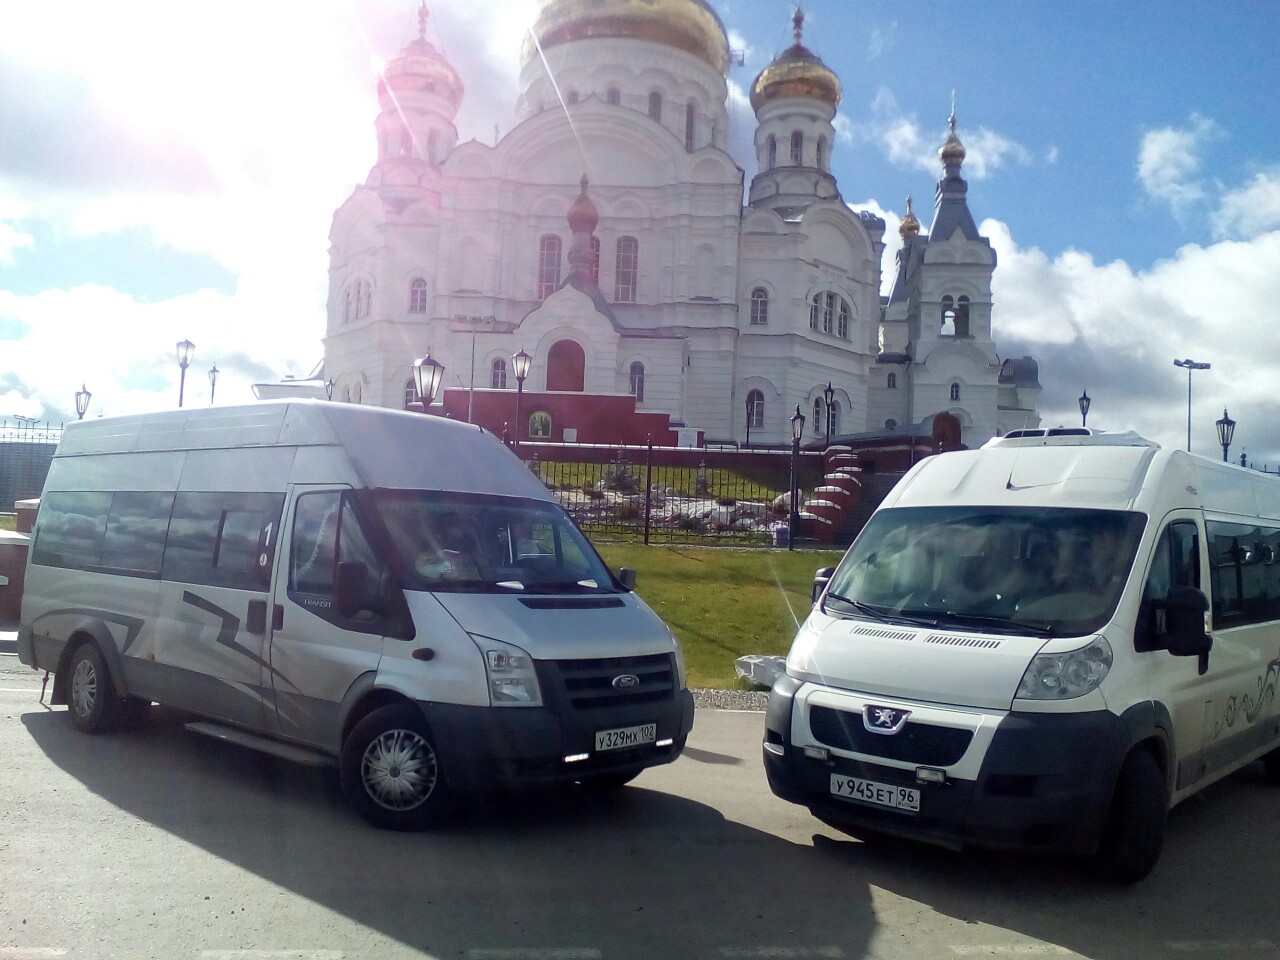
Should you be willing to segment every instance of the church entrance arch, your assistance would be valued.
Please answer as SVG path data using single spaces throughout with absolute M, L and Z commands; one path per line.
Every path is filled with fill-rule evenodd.
M 552 345 L 548 353 L 547 368 L 547 391 L 561 391 L 582 392 L 584 388 L 585 364 L 585 354 L 583 348 L 573 340 L 566 339 L 558 341 Z

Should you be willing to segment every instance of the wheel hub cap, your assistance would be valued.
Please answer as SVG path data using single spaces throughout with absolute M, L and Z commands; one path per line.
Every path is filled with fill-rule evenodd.
M 434 750 L 424 738 L 412 730 L 397 729 L 384 732 L 369 744 L 362 759 L 361 770 L 362 781 L 370 798 L 384 808 L 397 811 L 411 810 L 426 801 L 432 793 L 438 778 L 438 768 Z
M 80 660 L 75 667 L 71 682 L 71 705 L 78 716 L 86 717 L 92 712 L 96 698 L 97 686 L 97 679 L 96 672 L 92 664 L 86 660 Z

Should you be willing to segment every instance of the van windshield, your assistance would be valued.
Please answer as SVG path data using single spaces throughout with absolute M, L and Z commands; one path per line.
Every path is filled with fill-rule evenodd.
M 833 576 L 823 603 L 826 613 L 986 632 L 1073 636 L 1099 631 L 1113 613 L 1130 570 L 1146 517 L 1134 512 L 1047 508 L 931 507 L 888 509 L 875 514 Z
M 617 586 L 606 566 L 570 519 L 557 505 L 515 498 L 421 491 L 380 490 L 373 493 L 374 505 L 389 533 L 398 568 L 409 589 L 496 592 L 616 592 Z

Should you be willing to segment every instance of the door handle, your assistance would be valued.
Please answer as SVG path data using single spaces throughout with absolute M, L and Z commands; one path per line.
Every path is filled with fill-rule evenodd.
M 245 628 L 248 632 L 261 635 L 265 633 L 266 627 L 266 601 L 259 599 L 249 600 L 245 624 Z
M 279 630 L 283 629 L 284 623 L 284 610 L 283 606 L 279 604 L 273 605 L 272 622 L 272 630 Z

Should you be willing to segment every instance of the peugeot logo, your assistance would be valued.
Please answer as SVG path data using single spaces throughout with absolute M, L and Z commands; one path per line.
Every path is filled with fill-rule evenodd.
M 623 674 L 612 679 L 612 686 L 616 689 L 623 690 L 632 688 L 638 686 L 640 681 L 637 676 L 629 674 Z
M 868 704 L 863 707 L 863 715 L 864 727 L 870 732 L 879 734 L 892 735 L 899 733 L 903 728 L 911 711 L 876 705 Z

